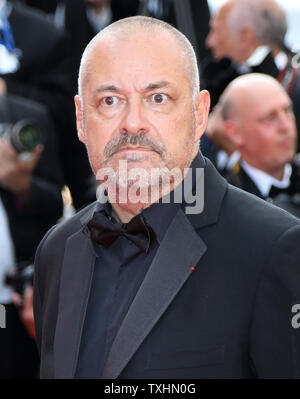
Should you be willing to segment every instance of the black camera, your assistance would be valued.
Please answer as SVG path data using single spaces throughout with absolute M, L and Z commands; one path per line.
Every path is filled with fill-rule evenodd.
M 0 138 L 3 138 L 11 143 L 15 150 L 19 153 L 32 151 L 37 145 L 41 143 L 41 130 L 37 122 L 33 119 L 23 119 L 13 124 L 11 123 L 0 123 Z
M 5 283 L 13 288 L 15 292 L 16 292 L 20 295 L 21 299 L 23 299 L 24 293 L 27 287 L 28 286 L 33 284 L 34 265 L 31 263 L 27 261 L 26 263 L 25 261 L 17 264 L 14 272 L 10 273 L 5 276 Z

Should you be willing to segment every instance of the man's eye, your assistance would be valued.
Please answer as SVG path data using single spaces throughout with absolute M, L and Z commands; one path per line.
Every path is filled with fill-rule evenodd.
M 274 121 L 276 117 L 276 115 L 272 113 L 273 114 L 270 114 L 262 118 L 262 122 L 265 123 L 270 123 Z
M 165 103 L 168 97 L 167 95 L 158 93 L 159 94 L 153 94 L 151 97 L 151 101 L 157 104 L 161 104 Z
M 113 96 L 107 96 L 109 97 L 105 97 L 101 99 L 101 103 L 103 106 L 110 107 L 117 104 L 118 101 L 117 97 Z
M 276 119 L 276 115 L 275 114 L 271 114 L 267 116 L 266 119 L 267 122 L 271 122 L 275 120 Z

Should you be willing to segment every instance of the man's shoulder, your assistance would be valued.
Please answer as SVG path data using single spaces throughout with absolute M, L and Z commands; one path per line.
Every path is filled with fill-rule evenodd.
M 44 25 L 46 29 L 47 28 L 54 30 L 52 31 L 54 32 L 59 30 L 55 25 L 53 21 L 49 19 L 46 13 L 38 9 L 22 4 L 18 3 L 14 3 L 13 5 L 12 12 L 12 17 L 19 17 L 23 19 L 27 22 L 35 23 L 40 25 Z

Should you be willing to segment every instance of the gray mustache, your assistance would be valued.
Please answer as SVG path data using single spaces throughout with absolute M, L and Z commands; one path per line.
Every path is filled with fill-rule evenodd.
M 147 133 L 140 132 L 135 135 L 132 135 L 127 132 L 116 138 L 107 143 L 104 149 L 104 160 L 107 161 L 113 154 L 129 145 L 135 146 L 139 146 L 151 149 L 159 154 L 164 161 L 165 158 L 166 148 L 164 144 L 156 142 L 156 141 L 149 137 Z

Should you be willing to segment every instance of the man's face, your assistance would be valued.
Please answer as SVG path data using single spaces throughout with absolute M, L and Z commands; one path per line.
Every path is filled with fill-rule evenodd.
M 217 13 L 212 19 L 210 25 L 210 30 L 208 35 L 206 39 L 206 46 L 211 49 L 213 55 L 217 60 L 221 59 L 225 57 L 232 58 L 236 45 L 234 38 L 231 34 L 227 23 L 227 19 L 230 11 L 229 5 L 225 4 Z
M 240 124 L 240 129 L 242 136 L 241 151 L 243 159 L 251 165 L 272 175 L 287 163 L 292 161 L 296 150 L 297 131 L 291 101 L 283 89 L 276 84 L 261 84 L 253 95 L 246 95 L 242 102 L 243 112 Z
M 119 173 L 119 160 L 126 160 L 129 168 L 143 168 L 149 173 L 151 168 L 183 168 L 188 166 L 198 150 L 198 141 L 205 128 L 209 103 L 208 94 L 204 92 L 198 95 L 195 112 L 192 102 L 189 77 L 174 39 L 165 34 L 151 36 L 141 32 L 135 35 L 130 35 L 125 39 L 113 38 L 100 42 L 93 51 L 88 64 L 88 72 L 82 83 L 83 90 L 83 105 L 78 96 L 76 97 L 77 125 L 80 139 L 86 144 L 91 165 L 95 175 L 102 168 L 109 167 Z

